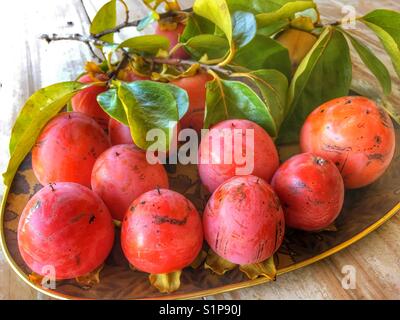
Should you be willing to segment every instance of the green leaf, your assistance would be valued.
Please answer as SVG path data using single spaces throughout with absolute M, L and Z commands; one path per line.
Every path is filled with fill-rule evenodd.
M 34 144 L 42 129 L 47 123 L 51 119 L 59 112 L 78 91 L 88 86 L 88 85 L 72 81 L 59 83 L 43 88 L 37 91 L 27 100 L 18 117 L 12 130 L 9 149 L 11 158 L 10 159 L 7 170 L 3 175 L 5 184 L 9 186 L 18 167 L 25 157 L 29 152 Z
M 395 38 L 388 32 L 383 28 L 378 25 L 371 23 L 366 20 L 361 19 L 361 21 L 375 33 L 379 38 L 389 56 L 391 57 L 394 68 L 400 78 L 400 43 L 396 41 L 397 36 Z
M 214 24 L 208 20 L 200 16 L 193 13 L 189 17 L 186 23 L 185 29 L 184 30 L 180 37 L 180 42 L 186 42 L 191 38 L 199 35 L 208 34 L 213 34 L 215 30 L 215 24 Z
M 191 38 L 185 43 L 185 47 L 194 58 L 199 59 L 206 55 L 210 59 L 215 59 L 222 58 L 226 55 L 229 50 L 229 44 L 225 38 L 219 36 L 208 34 L 203 34 L 201 35 L 195 36 Z
M 223 80 L 217 77 L 214 80 L 207 83 L 206 109 L 205 122 L 204 127 L 208 128 L 214 124 L 227 119 L 247 119 L 257 123 L 261 126 L 273 137 L 277 135 L 277 129 L 271 114 L 260 97 L 246 84 L 238 81 Z
M 230 44 L 232 40 L 232 22 L 230 14 L 229 9 L 225 0 L 215 0 L 211 1 L 207 0 L 196 0 L 193 6 L 193 10 L 196 14 L 205 18 L 211 21 L 223 31 L 227 39 Z
M 251 72 L 234 74 L 231 76 L 244 78 L 250 81 L 250 86 L 258 92 L 273 118 L 278 130 L 283 121 L 287 111 L 286 108 L 287 104 L 286 102 L 288 87 L 288 80 L 284 74 L 276 70 L 259 70 Z
M 258 29 L 257 32 L 258 35 L 262 35 L 268 37 L 270 37 L 283 30 L 284 29 L 286 29 L 290 24 L 290 23 L 288 19 L 283 19 L 285 20 L 280 20 L 266 26 Z
M 116 0 L 110 1 L 100 8 L 93 20 L 90 27 L 90 33 L 93 35 L 97 34 L 106 30 L 114 28 L 116 25 L 117 20 L 116 9 Z M 109 42 L 113 42 L 114 36 L 111 32 L 111 34 L 105 35 L 99 39 Z
M 141 35 L 143 36 L 138 36 L 125 40 L 117 47 L 122 48 L 128 48 L 133 51 L 138 52 L 146 53 L 154 55 L 157 54 L 160 49 L 168 51 L 170 45 L 170 41 L 166 37 L 159 35 Z
M 316 6 L 314 2 L 310 0 L 311 1 L 299 1 L 289 2 L 285 4 L 277 10 L 273 12 L 261 13 L 256 16 L 258 27 L 260 28 L 280 20 L 293 17 L 296 12 L 300 12 L 311 8 L 315 8 Z
M 251 12 L 255 14 L 270 12 L 277 10 L 287 3 L 297 1 L 295 0 L 268 0 L 270 1 L 262 0 L 227 0 L 227 3 L 231 12 L 238 11 L 238 10 Z
M 282 143 L 289 143 L 297 141 L 300 129 L 306 118 L 314 109 L 323 103 L 332 99 L 343 96 L 348 95 L 352 77 L 352 67 L 349 47 L 346 40 L 342 34 L 334 28 L 330 27 L 326 27 L 313 47 L 298 67 L 289 88 L 288 98 L 289 110 L 289 116 L 285 121 L 280 132 L 279 141 Z
M 388 70 L 385 65 L 381 62 L 371 50 L 351 35 L 348 32 L 342 31 L 350 40 L 354 48 L 355 48 L 361 59 L 364 63 L 376 77 L 380 83 L 382 87 L 383 91 L 385 95 L 389 95 L 392 89 L 391 84 L 391 79 L 390 74 Z
M 224 65 L 230 62 L 234 55 L 235 51 L 233 39 L 232 21 L 228 6 L 225 0 L 215 0 L 211 1 L 207 0 L 196 0 L 193 6 L 194 13 L 207 19 L 214 23 L 225 35 L 228 41 L 230 49 L 228 54 L 223 61 L 218 64 Z
M 268 37 L 261 35 L 256 35 L 252 41 L 246 46 L 238 50 L 233 60 L 233 64 L 247 68 L 251 70 L 268 69 L 275 69 L 286 75 L 289 80 L 291 73 L 291 64 L 288 51 L 286 48 L 276 41 Z
M 149 130 L 154 129 L 159 129 L 163 131 L 167 139 L 166 143 L 170 143 L 171 138 L 172 122 L 176 122 L 185 114 L 188 109 L 188 97 L 186 91 L 173 85 L 145 80 L 147 81 L 137 81 L 130 83 L 116 82 L 117 88 L 118 96 L 124 108 L 130 128 L 133 139 L 138 146 L 143 149 L 147 149 L 154 142 L 146 141 L 146 135 Z
M 386 31 L 394 40 L 400 47 L 400 13 L 395 11 L 387 10 L 383 9 L 379 9 L 369 13 L 360 19 L 363 21 L 366 21 L 379 27 Z
M 97 100 L 99 104 L 106 113 L 111 117 L 126 125 L 129 125 L 123 105 L 118 96 L 117 90 L 116 88 L 112 88 L 102 93 L 97 96 Z
M 237 11 L 232 14 L 233 30 L 233 38 L 235 42 L 237 48 L 244 47 L 255 37 L 257 29 L 257 25 L 255 17 L 252 13 L 240 11 Z

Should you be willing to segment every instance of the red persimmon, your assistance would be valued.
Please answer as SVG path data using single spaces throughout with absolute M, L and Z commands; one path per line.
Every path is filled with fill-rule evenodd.
M 137 149 L 134 145 L 116 145 L 101 154 L 96 161 L 93 168 L 91 180 L 91 184 L 93 191 L 99 195 L 108 207 L 114 219 L 122 220 L 130 204 L 138 197 L 145 192 L 158 188 L 169 188 L 168 177 L 165 168 L 160 164 L 149 164 L 146 159 L 146 152 Z
M 330 160 L 326 160 L 310 153 L 305 153 L 294 156 L 282 164 L 273 177 L 271 184 L 281 201 L 284 210 L 286 226 L 307 231 L 317 231 L 327 227 L 332 224 L 339 214 L 343 206 L 344 194 L 344 189 L 343 180 L 338 169 Z
M 211 193 L 222 183 L 236 175 L 246 175 L 251 174 L 259 177 L 269 182 L 279 165 L 279 160 L 278 153 L 273 141 L 265 130 L 255 123 L 248 120 L 227 120 L 214 125 L 202 139 L 199 150 L 199 161 L 198 168 L 200 177 L 202 182 Z
M 200 216 L 193 204 L 182 195 L 173 191 L 164 189 L 159 189 L 144 193 L 132 203 L 124 218 L 121 231 L 121 243 L 124 254 L 131 264 L 139 270 L 153 274 L 168 273 L 182 269 L 192 263 L 197 256 L 201 249 L 203 240 L 203 234 L 201 220 Z
M 84 275 L 94 270 L 104 262 L 112 247 L 114 239 L 114 228 L 111 216 L 107 208 L 99 197 L 89 189 L 76 183 L 56 183 L 43 188 L 30 199 L 22 213 L 18 228 L 18 245 L 22 257 L 31 270 L 41 275 L 45 275 L 53 269 L 56 279 L 69 279 Z
M 91 117 L 98 122 L 100 126 L 104 129 L 106 129 L 108 125 L 109 117 L 107 113 L 102 109 L 97 101 L 97 96 L 107 90 L 106 86 L 94 85 L 85 89 L 84 89 L 75 95 L 71 100 L 71 105 L 73 110 L 79 112 L 83 113 Z M 93 79 L 87 74 L 81 77 L 78 81 L 84 83 L 92 83 Z
M 212 250 L 225 259 L 233 263 L 242 265 L 261 262 L 272 256 L 281 245 L 284 235 L 285 224 L 283 211 L 278 198 L 270 185 L 260 178 L 251 175 L 247 176 L 235 177 L 220 185 L 212 195 L 207 204 L 203 216 L 203 222 L 205 238 Z
M 42 131 L 32 151 L 32 167 L 36 177 L 42 185 L 54 182 L 75 182 L 90 187 L 91 172 L 96 159 L 104 151 L 111 146 L 108 138 L 101 127 L 91 118 L 81 113 L 73 112 L 69 113 L 62 113 L 50 121 Z
M 388 167 L 393 157 L 395 148 L 395 135 L 393 125 L 389 115 L 374 102 L 364 97 L 342 97 L 328 102 L 315 109 L 306 120 L 301 131 L 301 148 L 303 152 L 311 152 L 331 161 L 338 167 L 343 177 L 346 188 L 359 188 L 371 184 L 381 176 Z

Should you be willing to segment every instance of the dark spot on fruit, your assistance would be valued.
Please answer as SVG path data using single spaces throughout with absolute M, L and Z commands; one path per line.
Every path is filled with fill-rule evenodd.
M 340 154 L 343 152 L 347 152 L 352 151 L 352 147 L 340 147 L 336 145 L 331 145 L 325 144 L 323 148 L 324 151 L 330 152 L 334 152 Z
M 348 99 L 350 100 L 346 100 L 344 104 L 345 105 L 351 104 L 352 102 L 352 100 Z
M 123 220 L 126 221 L 128 220 L 127 216 L 125 216 Z
M 368 160 L 376 160 L 383 161 L 384 159 L 384 158 L 383 154 L 377 153 L 373 154 L 367 155 Z
M 153 219 L 153 223 L 159 225 L 159 224 L 168 223 L 175 225 L 185 225 L 187 221 L 187 215 L 186 217 L 182 219 L 178 219 L 172 218 L 165 216 L 153 215 L 154 221 Z
M 340 166 L 340 162 L 337 161 L 336 160 L 335 165 L 339 167 Z
M 147 202 L 145 201 L 141 201 L 140 204 L 143 205 Z
M 325 109 L 321 109 L 320 113 L 324 113 L 325 111 Z
M 116 157 L 119 157 L 120 155 L 120 153 L 116 152 L 115 153 Z
M 75 257 L 75 261 L 78 266 L 79 266 L 81 261 L 80 260 L 80 255 L 76 255 Z
M 364 128 L 365 127 L 365 123 L 358 123 L 357 126 L 359 128 Z
M 92 224 L 95 220 L 96 218 L 94 214 L 93 213 L 90 217 L 89 222 L 89 224 Z
M 72 119 L 72 118 L 70 114 L 68 114 L 68 119 Z
M 135 211 L 136 207 L 136 205 L 135 205 L 131 207 L 130 206 L 130 211 L 133 212 Z
M 368 115 L 370 114 L 370 110 L 368 108 L 365 113 Z
M 382 139 L 381 137 L 377 135 L 377 136 L 374 137 L 374 139 L 375 143 L 379 145 L 380 143 L 381 145 Z
M 86 213 L 81 213 L 79 214 L 78 214 L 70 219 L 71 224 L 72 223 L 75 223 L 79 221 L 85 214 Z
M 324 159 L 319 157 L 314 157 L 314 161 L 317 165 L 322 166 L 323 166 L 328 162 Z
M 161 191 L 159 186 L 157 184 L 156 189 L 159 195 L 161 195 Z

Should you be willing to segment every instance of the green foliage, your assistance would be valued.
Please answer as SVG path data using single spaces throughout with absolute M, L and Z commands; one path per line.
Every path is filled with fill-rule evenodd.
M 341 30 L 350 40 L 353 46 L 364 63 L 375 76 L 381 84 L 384 94 L 387 95 L 391 93 L 391 79 L 390 74 L 388 70 L 385 65 L 381 62 L 371 50 L 354 37 L 348 33 Z
M 301 63 L 295 73 L 289 88 L 288 99 L 289 108 L 288 117 L 283 124 L 279 141 L 283 143 L 297 142 L 300 129 L 306 118 L 314 109 L 323 103 L 332 99 L 346 95 L 349 93 L 352 77 L 352 67 L 349 47 L 342 33 L 331 27 L 326 27 L 319 39 L 311 50 Z
M 167 150 L 169 145 L 171 131 L 173 128 L 170 123 L 179 121 L 188 110 L 188 97 L 186 91 L 174 85 L 146 80 L 128 83 L 117 81 L 114 82 L 115 87 L 98 96 L 98 101 L 103 109 L 113 118 L 118 120 L 129 126 L 131 131 L 132 137 L 136 145 L 145 150 L 153 143 L 146 140 L 146 135 L 149 130 L 154 129 L 158 129 L 162 130 L 167 138 L 166 145 Z
M 37 91 L 27 100 L 20 113 L 16 121 L 12 130 L 9 148 L 10 154 L 10 160 L 6 171 L 3 175 L 5 185 L 9 186 L 20 164 L 33 146 L 42 129 L 69 101 L 75 94 L 87 86 L 87 85 L 77 82 L 72 81 L 59 83 L 43 88 Z
M 386 51 L 391 58 L 395 69 L 400 78 L 400 13 L 393 11 L 379 9 L 381 10 L 376 10 L 364 16 L 359 20 L 362 22 L 372 30 L 378 36 L 384 47 Z
M 169 49 L 170 43 L 166 37 L 158 35 L 142 35 L 144 36 L 139 36 L 127 39 L 120 44 L 118 48 L 126 48 L 130 49 L 130 51 L 138 53 L 150 54 L 153 55 L 158 54 L 159 50 L 163 50 L 167 51 Z
M 308 114 L 321 104 L 331 99 L 348 94 L 352 77 L 352 69 L 347 38 L 365 64 L 379 81 L 385 94 L 391 93 L 391 77 L 386 67 L 369 48 L 349 32 L 334 26 L 320 27 L 318 9 L 312 0 L 294 0 L 195 0 L 192 14 L 174 14 L 171 19 L 186 17 L 186 26 L 179 40 L 190 55 L 189 60 L 196 60 L 203 65 L 192 62 L 187 65 L 176 65 L 176 60 L 151 63 L 151 56 L 157 56 L 158 60 L 166 57 L 170 44 L 167 38 L 156 35 L 146 35 L 131 38 L 116 44 L 112 33 L 100 37 L 105 43 L 100 47 L 107 58 L 99 67 L 99 72 L 110 77 L 111 88 L 98 96 L 98 102 L 109 115 L 130 127 L 133 139 L 140 148 L 147 149 L 150 143 L 145 140 L 147 131 L 154 128 L 160 129 L 170 138 L 171 122 L 180 120 L 188 109 L 188 97 L 185 91 L 171 84 L 151 81 L 121 82 L 114 79 L 121 57 L 121 47 L 129 51 L 134 59 L 128 65 L 146 73 L 160 76 L 161 81 L 192 75 L 199 67 L 209 71 L 215 78 L 207 84 L 205 128 L 225 119 L 240 118 L 249 119 L 259 124 L 279 142 L 288 143 L 297 141 L 300 128 Z M 39 90 L 28 99 L 13 128 L 10 144 L 11 159 L 7 171 L 4 175 L 5 183 L 9 185 L 20 163 L 32 147 L 41 130 L 70 100 L 75 93 L 88 86 L 77 82 L 63 82 Z M 391 59 L 396 72 L 400 77 L 400 13 L 380 8 L 358 19 L 377 35 Z M 318 40 L 297 68 L 293 71 L 289 56 L 289 51 L 274 39 L 276 35 L 290 27 L 306 30 L 318 35 Z M 116 0 L 106 3 L 96 14 L 90 27 L 91 36 L 116 27 Z M 148 15 L 139 22 L 138 31 L 160 18 L 158 3 L 166 4 L 166 8 L 177 9 L 176 1 L 145 1 L 151 9 Z M 399 112 L 387 104 L 382 104 L 399 123 Z
M 233 64 L 235 64 L 252 70 L 267 69 L 275 69 L 285 74 L 287 78 L 290 78 L 291 72 L 291 62 L 290 62 L 288 50 L 275 40 L 262 35 L 256 35 L 252 41 L 246 46 L 238 50 L 233 60 Z
M 90 34 L 94 35 L 104 31 L 112 28 L 116 26 L 116 20 L 117 22 L 116 13 L 116 0 L 112 0 L 107 3 L 102 7 L 100 9 L 95 16 L 91 24 L 90 29 Z M 109 42 L 113 42 L 113 34 L 107 34 L 99 39 Z

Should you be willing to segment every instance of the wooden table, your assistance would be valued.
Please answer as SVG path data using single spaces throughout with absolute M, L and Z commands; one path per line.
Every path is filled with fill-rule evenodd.
M 79 43 L 60 42 L 49 45 L 43 41 L 38 40 L 38 36 L 43 33 L 81 33 L 88 29 L 88 23 L 80 2 L 76 0 L 62 1 L 53 1 L 39 0 L 33 1 L 13 0 L 4 5 L 0 11 L 0 30 L 3 30 L 0 54 L 0 99 L 1 103 L 0 136 L 0 170 L 4 171 L 8 158 L 8 142 L 11 126 L 24 102 L 33 92 L 42 87 L 53 83 L 72 79 L 81 72 L 83 62 L 91 58 L 87 48 Z M 211 297 L 208 299 L 400 299 L 400 216 L 397 215 L 379 229 L 342 252 L 308 267 L 280 276 L 276 282 Z M 0 250 L 0 299 L 42 299 L 46 298 L 23 283 L 9 267 Z M 323 15 L 330 18 L 341 19 L 341 3 L 354 6 L 359 16 L 378 7 L 400 10 L 400 3 L 395 0 L 372 1 L 362 0 L 346 0 L 338 1 L 320 0 Z M 343 268 L 349 265 L 356 269 L 356 289 L 346 290 L 342 288 Z M 139 17 L 143 15 L 145 9 L 139 0 L 130 0 L 131 14 Z M 89 13 L 93 17 L 96 9 L 107 1 L 84 1 Z M 357 68 L 355 77 L 364 77 L 370 81 L 374 81 L 364 68 Z M 397 100 L 400 96 L 400 80 L 395 79 L 393 98 Z M 373 36 L 367 36 L 370 46 L 379 50 L 379 44 Z M 390 64 L 387 58 L 383 58 L 386 65 Z M 4 192 L 1 186 L 0 195 Z

